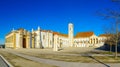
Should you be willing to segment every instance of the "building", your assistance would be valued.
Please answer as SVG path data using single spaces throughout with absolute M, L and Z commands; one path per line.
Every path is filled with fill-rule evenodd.
M 52 48 L 53 46 L 53 32 L 49 30 L 41 30 L 39 26 L 37 31 L 36 29 L 35 32 L 32 28 L 32 48 Z
M 6 35 L 5 40 L 5 48 L 30 48 L 30 36 L 31 36 L 30 32 L 29 32 L 24 29 L 20 28 L 21 29 L 15 30 L 13 29 L 10 33 Z
M 102 36 L 105 34 L 99 35 L 101 36 L 97 36 L 93 33 L 95 32 L 80 32 L 75 35 L 77 36 L 74 36 L 73 32 L 74 34 L 74 27 L 72 23 L 69 23 L 68 26 L 68 36 L 67 34 L 63 34 L 55 32 L 57 33 L 54 34 L 59 36 L 57 36 L 58 38 L 57 39 L 58 47 L 64 47 L 62 48 L 67 47 L 98 47 L 103 46 L 105 41 L 107 38 L 106 36 Z
M 81 33 L 77 33 L 77 35 L 75 37 L 74 41 L 75 47 L 89 47 L 96 46 L 100 46 L 99 43 L 100 45 L 99 38 L 100 37 L 96 36 L 93 32 L 79 32 Z
M 68 26 L 68 34 L 64 34 L 56 32 L 54 32 L 50 30 L 42 30 L 39 26 L 37 30 L 33 30 L 33 28 L 31 32 L 27 31 L 26 30 L 21 28 L 21 29 L 16 30 L 12 30 L 9 34 L 6 35 L 5 40 L 6 40 L 5 45 L 6 48 L 53 48 L 54 46 L 59 48 L 72 47 L 98 47 L 103 46 L 105 41 L 107 38 L 107 37 L 100 35 L 101 36 L 97 36 L 93 33 L 95 32 L 81 32 L 77 33 L 74 37 L 74 25 L 71 23 L 69 23 Z

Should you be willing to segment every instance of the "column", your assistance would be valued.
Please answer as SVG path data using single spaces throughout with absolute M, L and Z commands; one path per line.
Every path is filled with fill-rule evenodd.
M 16 49 L 16 35 L 14 31 L 13 34 L 13 48 Z
M 21 31 L 20 34 L 20 48 L 23 48 L 23 36 Z
M 32 48 L 35 48 L 35 41 L 34 37 L 35 37 L 33 32 L 32 34 Z
M 58 51 L 58 35 L 55 35 L 54 38 L 54 44 L 53 51 Z
M 26 37 L 27 35 L 26 40 L 26 48 L 30 48 L 30 35 L 28 31 L 27 33 Z

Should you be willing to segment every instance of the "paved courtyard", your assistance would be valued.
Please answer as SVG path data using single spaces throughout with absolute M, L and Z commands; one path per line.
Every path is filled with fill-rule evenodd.
M 8 67 L 8 66 L 4 61 L 0 55 L 0 67 Z
M 36 54 L 53 54 L 57 55 L 55 54 L 60 55 L 65 55 L 69 56 L 74 55 L 72 56 L 76 55 L 74 56 L 79 55 L 77 56 L 82 55 L 78 53 L 80 53 L 92 51 L 96 51 L 92 48 L 86 48 L 88 49 L 84 48 L 64 48 L 66 49 L 56 52 L 55 52 L 51 49 L 4 49 L 0 51 L 8 52 L 15 55 L 28 59 L 33 61 L 41 63 L 48 64 L 60 67 L 90 67 L 88 66 L 95 67 L 119 67 L 120 65 L 120 63 L 105 63 L 101 62 L 97 63 L 88 63 L 74 62 L 69 62 L 56 60 L 50 59 L 46 59 L 34 56 L 35 55 L 27 55 L 27 53 Z

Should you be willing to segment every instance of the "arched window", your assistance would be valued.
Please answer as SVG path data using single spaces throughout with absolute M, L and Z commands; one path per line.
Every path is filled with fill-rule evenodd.
M 98 38 L 96 38 L 96 42 L 98 45 Z

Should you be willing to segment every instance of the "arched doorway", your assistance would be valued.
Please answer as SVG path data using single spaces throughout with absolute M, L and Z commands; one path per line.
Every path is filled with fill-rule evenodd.
M 26 38 L 23 38 L 23 48 L 26 48 Z

